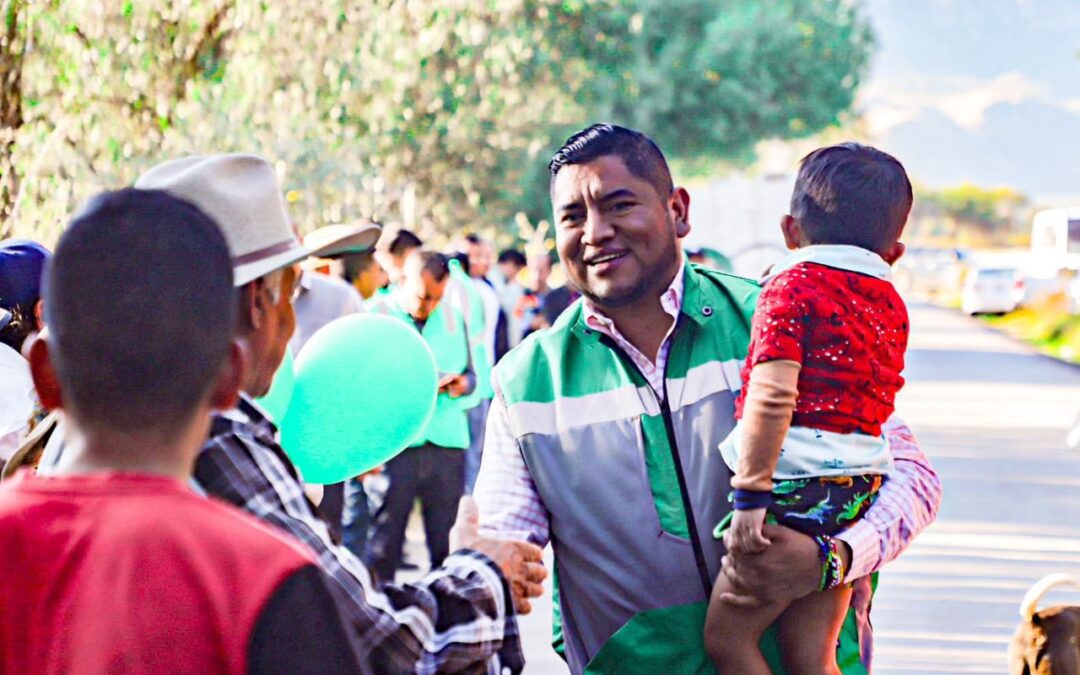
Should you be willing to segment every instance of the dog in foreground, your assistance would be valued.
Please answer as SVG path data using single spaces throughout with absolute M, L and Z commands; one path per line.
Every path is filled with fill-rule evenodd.
M 1041 579 L 1027 592 L 1021 604 L 1020 611 L 1023 620 L 1014 635 L 1008 651 L 1009 671 L 1012 675 L 1080 675 L 1080 606 L 1056 606 L 1039 610 L 1038 605 L 1043 596 L 1055 586 L 1071 586 L 1080 590 L 1080 582 L 1075 577 L 1065 574 L 1052 574 Z

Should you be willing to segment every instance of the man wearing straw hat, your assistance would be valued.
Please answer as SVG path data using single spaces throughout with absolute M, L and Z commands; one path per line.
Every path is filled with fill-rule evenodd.
M 427 576 L 406 586 L 375 588 L 366 567 L 344 547 L 336 546 L 305 495 L 301 478 L 276 440 L 276 428 L 250 400 L 267 392 L 295 327 L 295 316 L 291 302 L 297 289 L 296 263 L 310 255 L 324 256 L 373 245 L 380 231 L 374 224 L 350 231 L 313 251 L 303 247 L 291 230 L 274 170 L 266 160 L 250 154 L 186 157 L 157 165 L 136 181 L 135 188 L 160 189 L 192 202 L 219 224 L 231 249 L 239 306 L 236 336 L 248 345 L 248 359 L 239 406 L 217 416 L 195 470 L 195 480 L 209 494 L 235 504 L 306 543 L 329 576 L 362 657 L 377 672 L 477 672 L 478 668 L 520 670 L 523 662 L 513 609 L 528 612 L 528 598 L 539 595 L 544 574 L 538 547 L 519 542 L 496 541 L 478 536 L 475 503 L 464 502 L 452 537 L 453 554 Z

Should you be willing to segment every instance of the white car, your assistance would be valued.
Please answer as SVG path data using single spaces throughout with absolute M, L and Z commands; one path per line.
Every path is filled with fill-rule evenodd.
M 956 291 L 960 284 L 964 266 L 970 257 L 964 249 L 923 247 L 912 246 L 908 248 L 897 263 L 894 273 L 894 284 L 901 293 L 930 294 L 951 293 Z
M 976 268 L 969 271 L 963 286 L 961 303 L 962 309 L 965 313 L 973 315 L 987 313 L 1007 313 L 1017 308 L 1024 295 L 1024 279 L 1017 270 L 1008 268 Z

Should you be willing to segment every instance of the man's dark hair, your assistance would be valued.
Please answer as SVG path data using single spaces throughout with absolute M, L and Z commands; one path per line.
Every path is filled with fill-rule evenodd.
M 343 276 L 348 282 L 352 283 L 375 264 L 374 254 L 371 250 L 359 253 L 351 253 L 340 256 L 343 267 Z
M 7 323 L 0 328 L 0 343 L 4 344 L 16 351 L 21 351 L 24 342 L 37 327 L 36 311 L 37 301 L 30 303 L 21 303 L 5 310 L 9 313 Z
M 422 251 L 417 254 L 420 262 L 421 270 L 430 273 L 436 282 L 441 282 L 449 276 L 449 262 L 448 257 L 438 252 L 428 251 Z
M 405 229 L 401 229 L 396 233 L 387 246 L 387 249 L 390 254 L 397 256 L 405 254 L 408 250 L 422 247 L 423 243 L 421 239 L 411 231 Z
M 447 255 L 448 262 L 451 260 L 457 261 L 466 275 L 470 275 L 470 268 L 468 255 L 467 253 L 458 251 Z
M 497 264 L 510 263 L 522 268 L 527 267 L 527 261 L 525 255 L 517 249 L 506 249 L 499 253 L 497 260 Z
M 484 243 L 482 238 L 478 235 L 473 233 L 469 233 L 464 236 L 464 240 L 468 243 L 472 245 L 481 245 Z
M 790 206 L 792 216 L 799 220 L 808 239 L 814 244 L 844 244 L 857 246 L 883 254 L 899 237 L 912 206 L 913 196 L 911 184 L 902 164 L 888 153 L 852 141 L 815 150 L 801 160 Z
M 675 190 L 668 164 L 658 146 L 646 134 L 623 127 L 609 124 L 596 124 L 570 136 L 549 162 L 550 182 L 552 186 L 559 171 L 566 165 L 583 164 L 604 156 L 615 156 L 620 157 L 631 174 L 650 183 L 662 198 L 666 198 Z
M 65 400 L 90 424 L 124 430 L 144 428 L 167 429 L 186 421 L 213 385 L 229 353 L 236 313 L 231 259 L 225 239 L 215 223 L 193 205 L 161 191 L 128 189 L 98 195 L 71 223 L 60 240 L 46 274 L 44 297 L 54 364 Z

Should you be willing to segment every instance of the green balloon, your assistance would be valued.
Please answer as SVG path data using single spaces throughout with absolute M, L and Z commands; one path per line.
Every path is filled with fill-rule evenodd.
M 281 443 L 307 482 L 329 484 L 348 479 L 383 464 L 410 445 L 426 428 L 435 410 L 438 375 L 433 353 L 417 331 L 402 320 L 379 314 L 357 314 L 334 320 L 315 333 L 300 352 L 295 365 L 295 384 L 292 399 L 281 427 Z
M 280 425 L 286 413 L 293 393 L 295 381 L 294 372 L 294 360 L 290 349 L 286 348 L 284 358 L 275 375 L 270 388 L 266 395 L 254 401 L 265 411 L 274 422 Z

